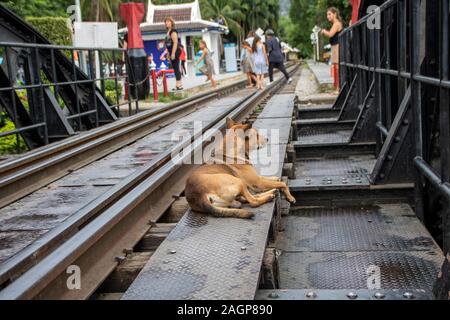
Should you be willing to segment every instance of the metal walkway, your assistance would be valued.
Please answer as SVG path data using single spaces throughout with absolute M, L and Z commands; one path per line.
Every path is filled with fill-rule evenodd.
M 258 287 L 263 260 L 273 216 L 279 200 L 251 210 L 256 213 L 254 220 L 224 219 L 188 212 L 154 254 L 137 278 L 122 298 L 126 300 L 143 299 L 253 299 Z M 279 128 L 279 140 L 269 134 L 269 142 L 266 148 L 270 153 L 270 147 L 275 147 L 276 154 L 272 154 L 271 163 L 256 166 L 259 173 L 272 167 L 276 168 L 275 176 L 281 177 L 286 149 L 290 135 L 295 96 L 284 89 L 282 93 L 273 96 L 252 126 L 260 129 Z

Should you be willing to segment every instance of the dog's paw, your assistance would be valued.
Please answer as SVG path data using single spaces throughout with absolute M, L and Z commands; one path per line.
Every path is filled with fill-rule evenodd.
M 296 199 L 294 197 L 290 197 L 287 199 L 291 204 L 295 204 L 296 203 Z
M 254 213 L 252 212 L 246 211 L 242 213 L 241 213 L 239 217 L 240 218 L 246 219 L 250 219 L 254 217 Z

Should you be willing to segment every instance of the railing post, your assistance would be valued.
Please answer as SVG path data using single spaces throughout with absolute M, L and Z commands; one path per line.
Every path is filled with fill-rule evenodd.
M 440 112 L 440 132 L 439 136 L 440 142 L 440 157 L 441 175 L 442 183 L 450 182 L 450 130 L 449 126 L 450 122 L 449 111 L 449 92 L 447 88 L 441 87 L 440 90 L 440 104 L 439 108 Z M 449 8 L 449 0 L 441 0 L 441 20 L 440 33 L 441 37 L 440 46 L 440 78 L 445 81 L 449 80 L 449 22 L 448 18 Z M 450 249 L 450 220 L 449 199 L 445 199 L 442 221 L 443 243 L 444 252 L 448 252 Z
M 410 45 L 411 95 L 411 106 L 413 113 L 413 125 L 416 156 L 423 158 L 423 140 L 422 117 L 421 94 L 421 83 L 414 78 L 420 73 L 420 47 L 421 43 L 420 30 L 420 0 L 411 0 L 410 5 L 410 15 L 411 19 L 410 36 Z M 423 179 L 420 173 L 415 169 L 415 208 L 416 214 L 421 221 L 425 224 L 423 196 Z

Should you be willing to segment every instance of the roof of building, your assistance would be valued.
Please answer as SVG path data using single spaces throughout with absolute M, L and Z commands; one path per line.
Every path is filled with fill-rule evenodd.
M 226 32 L 226 27 L 214 23 L 210 23 L 206 21 L 198 21 L 196 22 L 180 22 L 176 23 L 176 27 L 177 31 L 181 33 L 188 31 L 201 31 L 206 29 L 209 30 L 214 30 L 222 32 Z M 146 33 L 166 33 L 166 28 L 164 24 L 156 24 L 142 23 L 141 26 L 141 32 Z
M 166 32 L 164 20 L 169 17 L 173 18 L 176 23 L 176 29 L 181 32 L 195 30 L 213 30 L 225 33 L 228 28 L 225 26 L 215 22 L 203 20 L 201 14 L 199 2 L 198 0 L 190 3 L 157 5 L 153 4 L 151 0 L 149 0 L 147 14 L 146 22 L 141 25 L 141 31 L 144 32 L 151 33 Z
M 142 33 L 162 34 L 166 33 L 165 21 L 164 20 L 169 17 L 173 18 L 176 24 L 176 28 L 179 32 L 206 31 L 214 31 L 223 33 L 227 32 L 228 28 L 221 24 L 215 22 L 203 20 L 201 14 L 199 2 L 198 0 L 190 3 L 178 4 L 154 5 L 151 0 L 149 0 L 146 21 L 140 25 Z M 118 31 L 121 33 L 124 33 L 128 30 L 125 28 Z

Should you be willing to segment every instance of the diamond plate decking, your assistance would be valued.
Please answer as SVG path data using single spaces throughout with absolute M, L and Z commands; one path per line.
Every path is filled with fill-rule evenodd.
M 253 299 L 257 290 L 264 253 L 268 239 L 268 234 L 276 204 L 272 202 L 251 210 L 248 206 L 243 206 L 255 213 L 255 217 L 251 220 L 217 218 L 189 211 L 181 220 L 155 253 L 122 298 L 126 300 L 181 299 Z M 281 176 L 283 163 L 290 132 L 293 108 L 291 104 L 285 108 L 279 105 L 280 98 L 276 95 L 270 99 L 265 108 L 265 113 L 255 122 L 254 127 L 264 129 L 280 128 L 279 140 L 270 135 L 268 147 L 258 151 L 264 154 L 269 154 L 270 164 L 260 162 L 254 165 L 258 171 L 263 174 Z M 282 97 L 281 101 L 287 102 L 286 97 Z M 272 168 L 273 172 L 269 174 L 268 170 Z M 268 152 L 275 149 L 275 154 Z
M 276 247 L 282 251 L 280 258 L 281 288 L 286 289 L 367 289 L 368 270 L 374 266 L 380 269 L 381 289 L 385 290 L 398 289 L 421 289 L 429 291 L 436 278 L 443 259 L 442 253 L 422 224 L 418 220 L 409 206 L 404 204 L 359 207 L 323 208 L 306 208 L 298 210 L 284 220 L 285 231 L 278 239 Z

